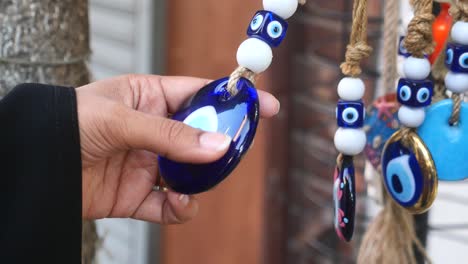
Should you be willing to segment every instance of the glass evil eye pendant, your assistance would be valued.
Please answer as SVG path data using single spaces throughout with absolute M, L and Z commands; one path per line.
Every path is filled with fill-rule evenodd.
M 352 156 L 342 156 L 341 161 L 339 161 L 336 170 L 335 168 L 334 181 L 333 194 L 335 214 L 334 221 L 335 230 L 341 240 L 349 241 L 351 240 L 354 232 L 354 224 L 356 200 L 355 183 L 355 173 Z
M 430 152 L 421 139 L 413 130 L 407 129 L 403 129 L 396 132 L 387 142 L 384 148 L 382 159 L 382 170 L 385 186 L 394 201 L 411 212 L 417 214 L 423 213 L 429 209 L 436 197 L 438 184 L 436 168 Z
M 173 119 L 202 130 L 222 133 L 230 136 L 232 141 L 226 154 L 218 161 L 207 164 L 197 164 L 181 163 L 169 160 L 163 157 L 159 157 L 159 166 L 161 175 L 166 185 L 174 191 L 185 194 L 195 194 L 209 190 L 226 178 L 234 169 L 248 150 L 254 138 L 259 120 L 259 103 L 257 91 L 254 86 L 249 80 L 242 78 L 237 82 L 237 94 L 233 96 L 227 91 L 228 78 L 223 78 L 207 85 L 187 101 L 184 107 L 172 116 Z
M 435 104 L 429 108 L 426 115 L 426 119 L 422 126 L 418 128 L 418 133 L 432 154 L 437 168 L 438 175 L 438 179 L 448 181 L 458 181 L 468 178 L 468 164 L 467 160 L 468 154 L 468 148 L 466 144 L 468 141 L 468 104 L 463 102 L 461 106 L 460 115 L 460 119 L 457 125 L 450 125 L 448 121 L 452 113 L 453 105 L 453 100 L 447 99 Z

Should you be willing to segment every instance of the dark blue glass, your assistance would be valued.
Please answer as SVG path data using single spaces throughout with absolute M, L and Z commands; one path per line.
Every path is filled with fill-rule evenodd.
M 337 117 L 337 123 L 339 127 L 352 128 L 358 128 L 363 127 L 364 123 L 365 113 L 364 105 L 362 101 L 346 101 L 340 100 L 337 105 L 336 113 Z
M 421 168 L 414 153 L 403 145 L 400 140 L 395 142 L 392 142 L 386 146 L 382 159 L 382 169 L 385 186 L 394 200 L 404 207 L 410 207 L 416 204 L 422 195 L 423 183 L 423 176 Z
M 333 193 L 335 218 L 334 223 L 336 233 L 343 241 L 351 241 L 354 231 L 354 224 L 356 200 L 355 183 L 355 171 L 353 163 L 353 158 L 350 156 L 344 156 L 342 161 L 335 170 Z
M 249 148 L 254 138 L 259 119 L 259 103 L 257 91 L 252 83 L 243 77 L 237 84 L 238 93 L 233 96 L 226 90 L 228 78 L 223 78 L 209 84 L 203 88 L 189 100 L 182 109 L 173 115 L 173 119 L 183 122 L 191 126 L 207 131 L 224 133 L 233 139 L 227 152 L 220 160 L 207 164 L 195 164 L 181 163 L 169 160 L 163 157 L 159 157 L 159 166 L 161 175 L 169 188 L 177 192 L 185 194 L 195 194 L 209 190 L 226 178 L 235 168 Z
M 408 57 L 412 56 L 411 55 L 406 48 L 405 49 L 404 42 L 405 36 L 400 36 L 398 50 L 398 54 L 401 56 Z
M 275 47 L 279 46 L 285 37 L 288 26 L 288 23 L 283 19 L 274 13 L 269 11 L 259 10 L 254 16 L 247 30 L 247 34 L 248 36 L 260 39 L 269 44 L 270 46 Z
M 446 60 L 445 64 L 449 70 L 455 73 L 468 73 L 468 45 L 461 45 L 453 43 L 449 43 L 447 44 L 446 53 Z
M 404 105 L 412 107 L 423 107 L 428 106 L 431 104 L 433 93 L 433 88 L 434 86 L 432 81 L 428 80 L 416 81 L 404 78 L 401 78 L 398 83 L 397 96 L 399 102 Z

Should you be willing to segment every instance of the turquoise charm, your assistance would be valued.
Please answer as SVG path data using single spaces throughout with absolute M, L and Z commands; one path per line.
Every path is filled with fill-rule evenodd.
M 459 124 L 452 126 L 448 123 L 451 116 L 453 104 L 452 100 L 448 99 L 434 104 L 427 110 L 425 122 L 418 130 L 418 134 L 424 142 L 431 153 L 437 169 L 439 179 L 446 181 L 458 181 L 468 178 L 468 145 L 468 103 L 462 103 Z

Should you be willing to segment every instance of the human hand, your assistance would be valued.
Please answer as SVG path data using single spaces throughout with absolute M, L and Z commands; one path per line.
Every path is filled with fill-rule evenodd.
M 82 216 L 86 219 L 95 219 L 111 217 L 131 218 L 164 224 L 184 223 L 194 217 L 198 210 L 198 203 L 194 197 L 175 193 L 170 191 L 166 192 L 153 191 L 158 172 L 157 155 L 161 155 L 180 162 L 205 163 L 215 161 L 224 155 L 231 140 L 222 134 L 204 132 L 167 118 L 168 114 L 173 113 L 191 96 L 208 83 L 208 80 L 188 77 L 170 77 L 146 75 L 126 75 L 89 84 L 76 90 L 77 94 L 82 160 L 82 178 L 83 195 Z M 260 113 L 262 117 L 273 117 L 279 110 L 279 102 L 269 93 L 258 91 L 260 100 Z

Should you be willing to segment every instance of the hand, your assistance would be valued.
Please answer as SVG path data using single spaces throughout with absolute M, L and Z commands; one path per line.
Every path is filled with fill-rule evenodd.
M 183 223 L 194 217 L 198 210 L 198 204 L 194 197 L 170 192 L 157 192 L 152 190 L 156 182 L 158 170 L 157 163 L 157 155 L 161 155 L 177 161 L 196 163 L 211 162 L 220 158 L 227 150 L 230 140 L 222 134 L 204 132 L 167 118 L 168 114 L 176 111 L 182 103 L 210 81 L 186 77 L 171 77 L 140 75 L 128 75 L 93 83 L 77 89 L 77 94 L 82 160 L 83 194 L 82 216 L 86 219 L 94 219 L 110 217 L 132 218 L 164 224 Z M 271 117 L 279 111 L 279 103 L 271 94 L 259 91 L 261 117 Z

